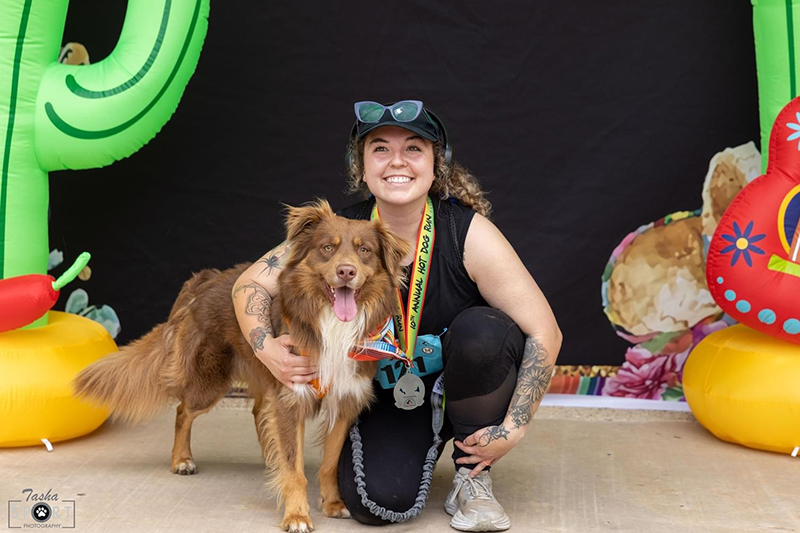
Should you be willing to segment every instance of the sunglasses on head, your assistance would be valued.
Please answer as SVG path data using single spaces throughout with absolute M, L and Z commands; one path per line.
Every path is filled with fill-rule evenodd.
M 415 100 L 404 100 L 395 103 L 390 106 L 385 106 L 379 103 L 371 101 L 362 101 L 354 104 L 355 115 L 360 122 L 367 123 L 378 123 L 384 115 L 385 111 L 389 110 L 392 117 L 396 122 L 410 122 L 415 120 L 421 114 L 423 107 L 423 102 Z

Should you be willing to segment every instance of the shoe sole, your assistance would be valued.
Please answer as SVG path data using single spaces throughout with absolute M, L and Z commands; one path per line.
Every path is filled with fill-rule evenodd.
M 488 532 L 495 531 L 503 531 L 509 529 L 511 525 L 509 517 L 505 514 L 501 517 L 495 520 L 473 521 L 468 520 L 459 510 L 453 516 L 450 523 L 452 528 L 462 531 Z

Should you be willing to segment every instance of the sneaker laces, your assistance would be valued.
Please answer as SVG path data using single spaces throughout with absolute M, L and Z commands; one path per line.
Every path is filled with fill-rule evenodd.
M 466 484 L 468 493 L 472 500 L 494 501 L 491 491 L 486 482 L 485 476 L 470 477 L 468 473 L 464 474 L 456 472 L 455 477 L 456 485 L 449 500 L 450 502 L 454 501 L 464 485 Z

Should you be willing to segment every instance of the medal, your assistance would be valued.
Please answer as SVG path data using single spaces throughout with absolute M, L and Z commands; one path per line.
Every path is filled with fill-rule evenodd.
M 396 383 L 393 391 L 396 407 L 403 410 L 411 410 L 422 405 L 425 397 L 425 386 L 420 377 L 410 372 L 406 372 Z
M 409 290 L 406 313 L 403 308 L 401 290 L 397 288 L 397 303 L 394 315 L 394 323 L 400 347 L 406 354 L 409 360 L 413 362 L 414 352 L 426 291 L 435 236 L 433 203 L 429 195 L 420 223 L 417 244 Z M 424 403 L 425 386 L 420 378 L 409 371 L 399 379 L 394 388 L 395 406 L 405 410 L 413 409 Z M 380 219 L 377 202 L 373 205 L 371 219 Z

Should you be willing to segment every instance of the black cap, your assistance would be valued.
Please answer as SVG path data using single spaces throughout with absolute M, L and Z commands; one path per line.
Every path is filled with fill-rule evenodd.
M 365 123 L 357 120 L 355 127 L 356 138 L 361 139 L 369 132 L 377 128 L 387 126 L 395 126 L 403 128 L 413 132 L 428 140 L 435 142 L 441 140 L 441 130 L 434 120 L 430 118 L 427 111 L 423 108 L 418 117 L 409 122 L 400 122 L 395 119 L 390 112 L 385 112 L 378 122 L 372 123 Z

